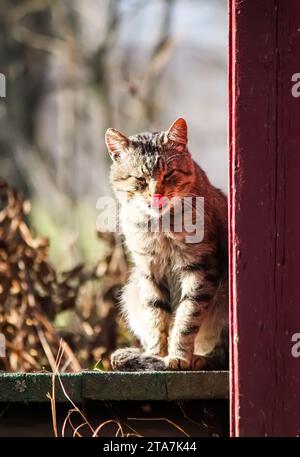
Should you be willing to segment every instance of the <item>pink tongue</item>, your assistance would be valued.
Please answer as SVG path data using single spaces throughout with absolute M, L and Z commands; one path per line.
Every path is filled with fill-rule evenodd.
M 161 194 L 155 194 L 151 196 L 151 207 L 154 208 L 160 208 L 166 206 L 166 202 L 167 204 L 165 197 Z

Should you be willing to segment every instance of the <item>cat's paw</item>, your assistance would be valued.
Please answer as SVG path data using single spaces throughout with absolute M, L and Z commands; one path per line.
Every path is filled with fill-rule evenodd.
M 117 371 L 124 371 L 131 370 L 134 368 L 131 368 L 134 362 L 137 357 L 141 352 L 140 349 L 136 348 L 122 348 L 124 349 L 119 349 L 112 353 L 110 359 L 112 370 Z
M 125 348 L 115 351 L 111 356 L 111 366 L 114 371 L 156 371 L 167 370 L 163 358 L 150 355 L 151 354 L 142 353 L 141 350 L 134 348 Z
M 207 363 L 207 359 L 205 357 L 193 355 L 192 359 L 190 360 L 179 357 L 175 357 L 169 356 L 165 357 L 164 361 L 165 359 L 166 368 L 170 370 L 196 371 L 203 370 L 203 369 Z
M 201 356 L 193 355 L 192 360 L 191 366 L 191 370 L 196 371 L 200 371 L 206 368 L 207 362 L 207 358 L 203 356 Z
M 164 359 L 166 367 L 169 370 L 190 370 L 191 368 L 191 360 L 183 359 L 185 358 L 168 356 L 164 358 Z

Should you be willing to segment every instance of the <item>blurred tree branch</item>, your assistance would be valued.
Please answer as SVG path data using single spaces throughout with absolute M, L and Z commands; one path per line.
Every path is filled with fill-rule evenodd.
M 1 128 L 0 142 L 6 158 L 13 155 L 17 169 L 13 170 L 16 182 L 24 182 L 23 190 L 28 190 L 55 214 L 58 233 L 63 227 L 72 233 L 72 240 L 77 229 L 74 225 L 74 217 L 80 197 L 85 195 L 87 186 L 91 184 L 90 174 L 95 175 L 94 186 L 100 181 L 102 193 L 108 192 L 108 180 L 109 156 L 103 153 L 101 160 L 96 144 L 101 144 L 105 128 L 116 124 L 114 100 L 125 86 L 128 99 L 135 98 L 138 103 L 128 103 L 129 111 L 126 115 L 132 120 L 133 128 L 138 128 L 141 122 L 152 127 L 157 117 L 156 90 L 159 79 L 172 54 L 174 42 L 171 36 L 171 26 L 175 0 L 162 0 L 163 9 L 158 24 L 157 40 L 151 53 L 139 88 L 135 91 L 129 79 L 127 87 L 120 66 L 120 62 L 112 59 L 118 48 L 119 31 L 122 21 L 144 11 L 145 0 L 133 2 L 125 12 L 121 7 L 121 0 L 107 0 L 102 12 L 106 17 L 97 48 L 91 52 L 83 48 L 80 21 L 83 3 L 42 0 L 26 1 L 18 5 L 12 0 L 0 7 L 0 34 L 3 38 L 0 45 L 0 55 L 6 66 L 5 72 L 9 77 L 9 97 L 6 104 L 7 114 Z M 97 110 L 98 131 L 94 133 L 88 130 L 92 117 L 91 107 Z M 81 241 L 77 240 L 75 259 L 81 258 Z M 82 139 L 85 129 L 87 137 L 86 144 L 92 144 L 84 149 Z M 126 67 L 127 50 L 123 49 L 123 61 Z M 92 12 L 84 8 L 86 16 Z M 101 174 L 99 180 L 96 175 L 97 170 Z M 118 75 L 112 79 L 112 74 Z

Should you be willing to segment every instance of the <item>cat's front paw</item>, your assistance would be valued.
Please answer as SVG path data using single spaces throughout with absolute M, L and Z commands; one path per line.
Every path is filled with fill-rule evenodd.
M 173 370 L 182 370 L 187 371 L 191 370 L 196 371 L 203 370 L 203 369 L 207 363 L 207 359 L 205 357 L 193 355 L 192 359 L 191 360 L 185 359 L 181 357 L 176 357 L 168 356 L 164 358 L 164 359 L 166 365 L 166 369 Z
M 191 366 L 191 370 L 196 371 L 200 371 L 204 369 L 207 365 L 207 358 L 203 356 L 201 356 L 193 355 Z
M 160 357 L 153 356 L 153 355 L 141 352 L 141 350 L 136 348 L 123 348 L 115 351 L 111 356 L 111 366 L 114 371 L 162 371 L 166 369 L 164 359 Z
M 191 360 L 183 359 L 185 358 L 168 356 L 164 359 L 166 366 L 166 368 L 170 370 L 190 370 L 191 368 Z
M 112 353 L 110 360 L 112 369 L 115 371 L 123 371 L 132 370 L 136 367 L 134 367 L 136 358 L 138 357 L 141 352 L 140 349 L 136 348 L 122 348 L 124 349 L 119 349 Z

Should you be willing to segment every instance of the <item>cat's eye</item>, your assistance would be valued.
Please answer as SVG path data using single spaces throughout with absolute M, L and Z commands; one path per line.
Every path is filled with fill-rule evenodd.
M 130 179 L 141 186 L 145 186 L 146 184 L 146 179 L 142 177 L 132 176 L 134 175 L 128 177 L 128 179 Z
M 146 183 L 146 179 L 142 177 L 131 176 L 133 177 L 131 178 L 133 178 L 139 182 L 144 184 Z
M 166 174 L 165 174 L 163 179 L 165 180 L 169 178 L 174 176 L 178 171 L 179 170 L 174 169 L 172 170 Z

